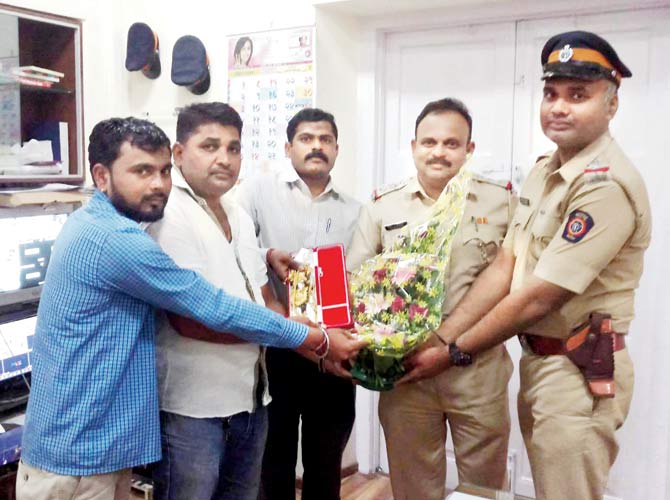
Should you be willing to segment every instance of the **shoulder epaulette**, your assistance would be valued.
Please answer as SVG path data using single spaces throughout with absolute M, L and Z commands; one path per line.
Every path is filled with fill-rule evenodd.
M 536 160 L 535 159 L 535 163 L 537 163 L 542 160 L 547 159 L 553 155 L 554 151 L 552 150 L 550 150 L 538 156 Z
M 498 179 L 493 179 L 482 175 L 477 173 L 476 173 L 471 177 L 475 180 L 500 187 L 509 191 L 512 191 L 513 187 L 512 183 L 508 180 Z
M 597 160 L 593 160 L 583 171 L 583 177 L 585 183 L 594 183 L 604 181 L 611 179 L 610 167 L 606 165 L 601 165 Z
M 374 190 L 372 196 L 372 200 L 375 201 L 379 200 L 382 197 L 392 192 L 398 191 L 407 185 L 409 181 L 407 179 L 400 182 L 389 184 L 381 187 Z

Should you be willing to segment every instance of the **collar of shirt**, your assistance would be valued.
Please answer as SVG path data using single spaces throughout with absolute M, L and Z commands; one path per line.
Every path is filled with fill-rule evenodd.
M 187 192 L 197 203 L 203 207 L 207 205 L 206 200 L 195 193 L 191 187 L 187 182 L 179 169 L 175 167 L 171 172 L 173 187 L 177 187 L 177 188 Z
M 171 174 L 173 186 L 186 192 L 215 222 L 220 227 L 218 220 L 209 207 L 205 199 L 197 195 L 185 179 L 178 168 L 173 168 Z M 232 207 L 225 199 L 225 193 L 219 200 L 224 210 L 229 216 L 229 220 L 232 229 L 232 219 L 231 215 Z
M 131 222 L 139 225 L 142 230 L 145 230 L 151 224 L 147 222 L 138 222 L 128 217 L 117 210 L 112 203 L 109 197 L 99 189 L 95 188 L 94 193 L 86 208 L 89 212 L 99 214 L 104 214 L 107 220 L 110 216 L 114 216 L 119 217 L 118 221 L 123 221 L 123 223 Z
M 583 149 L 566 163 L 557 169 L 559 160 L 558 151 L 554 152 L 549 161 L 545 164 L 545 168 L 551 173 L 556 172 L 569 184 L 585 170 L 591 162 L 592 162 L 610 145 L 613 139 L 609 132 L 605 132 L 604 134 Z
M 114 213 L 118 215 L 122 215 L 116 210 L 108 196 L 97 188 L 96 187 L 94 193 L 88 205 L 89 209 L 106 213 Z
M 423 187 L 420 183 L 417 176 L 413 176 L 408 182 L 407 189 L 411 196 L 416 196 L 421 197 L 428 201 L 432 202 L 436 201 L 428 195 Z
M 288 167 L 281 171 L 278 177 L 280 181 L 285 182 L 288 184 L 296 186 L 302 192 L 307 195 L 312 196 L 308 186 L 299 176 L 295 169 L 292 167 Z M 322 193 L 314 199 L 318 199 L 323 197 L 330 196 L 337 198 L 339 197 L 339 189 L 334 184 L 330 177 L 328 183 Z

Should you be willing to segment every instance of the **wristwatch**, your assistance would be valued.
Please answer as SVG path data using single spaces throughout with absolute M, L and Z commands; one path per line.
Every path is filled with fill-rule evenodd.
M 448 347 L 449 351 L 449 355 L 450 361 L 453 366 L 460 366 L 462 367 L 471 365 L 473 361 L 473 356 L 460 350 L 455 341 L 450 343 Z

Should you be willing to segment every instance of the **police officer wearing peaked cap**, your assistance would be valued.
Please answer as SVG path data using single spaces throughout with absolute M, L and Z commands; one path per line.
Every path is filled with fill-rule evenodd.
M 595 34 L 583 31 L 573 31 L 553 36 L 546 42 L 541 55 L 541 60 L 543 67 L 543 79 L 560 78 L 573 78 L 581 80 L 594 80 L 607 79 L 612 81 L 619 87 L 622 77 L 631 77 L 632 73 L 620 59 L 615 51 L 607 41 Z
M 633 392 L 633 365 L 624 341 L 634 314 L 634 294 L 642 273 L 643 255 L 650 242 L 651 220 L 649 200 L 642 177 L 609 133 L 609 123 L 618 109 L 618 89 L 621 79 L 632 75 L 608 42 L 593 33 L 575 31 L 553 36 L 542 50 L 544 89 L 540 115 L 543 133 L 558 146 L 555 152 L 539 158 L 522 186 L 518 204 L 501 250 L 437 333 L 457 340 L 441 354 L 427 350 L 415 355 L 409 380 L 431 377 L 438 371 L 472 360 L 489 347 L 518 334 L 524 350 L 520 363 L 519 419 L 532 470 L 537 500 L 603 499 L 610 469 L 619 451 L 615 433 L 627 416 Z

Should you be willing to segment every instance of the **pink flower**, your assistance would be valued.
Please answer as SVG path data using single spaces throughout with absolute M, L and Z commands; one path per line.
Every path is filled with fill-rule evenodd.
M 378 293 L 368 297 L 367 306 L 370 310 L 370 314 L 376 314 L 385 310 L 389 308 L 392 302 L 390 298 L 391 297 L 387 298 L 384 294 Z
M 383 268 L 375 271 L 374 271 L 373 275 L 376 282 L 377 283 L 381 283 L 383 280 L 387 275 L 387 270 Z
M 392 313 L 396 313 L 402 310 L 405 306 L 405 301 L 400 297 L 396 297 L 392 303 L 391 306 L 391 311 Z
M 395 272 L 393 278 L 393 283 L 398 285 L 403 284 L 415 277 L 416 273 L 416 269 L 412 267 L 398 267 Z
M 364 313 L 366 308 L 364 303 L 363 302 L 359 302 L 357 306 L 357 312 L 360 313 Z
M 417 304 L 410 304 L 409 309 L 409 315 L 410 319 L 414 319 L 415 315 L 420 315 L 424 317 L 426 317 L 428 313 L 427 308 L 418 306 Z
M 395 332 L 394 328 L 388 325 L 376 325 L 374 332 L 376 334 L 382 336 L 390 336 L 394 334 L 395 334 Z

